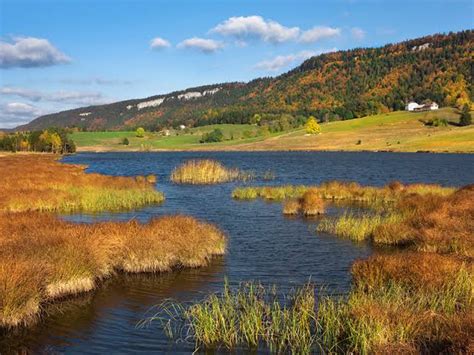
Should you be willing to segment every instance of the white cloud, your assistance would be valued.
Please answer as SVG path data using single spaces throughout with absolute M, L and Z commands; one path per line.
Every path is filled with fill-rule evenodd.
M 354 39 L 358 40 L 362 40 L 365 38 L 366 32 L 360 28 L 356 27 L 353 27 L 351 30 L 351 35 Z
M 293 54 L 285 55 L 281 55 L 277 56 L 272 59 L 262 61 L 256 64 L 254 68 L 258 70 L 262 70 L 271 72 L 275 72 L 287 67 L 291 64 L 295 64 L 303 61 L 313 56 L 318 55 L 323 53 L 332 52 L 338 50 L 335 48 L 330 49 L 313 51 L 306 50 Z
M 259 16 L 242 16 L 238 17 L 231 17 L 210 30 L 213 33 L 217 33 L 226 36 L 233 36 L 239 38 L 252 37 L 256 37 L 268 42 L 279 43 L 296 39 L 300 33 L 300 29 L 297 27 L 286 27 L 273 20 L 267 20 Z
M 97 92 L 88 92 L 66 91 L 61 91 L 50 93 L 46 93 L 25 88 L 7 87 L 2 87 L 0 90 L 0 94 L 4 95 L 20 97 L 32 101 L 42 101 L 80 105 L 94 105 L 107 103 L 111 101 L 105 98 L 104 98 L 102 94 Z
M 20 102 L 11 102 L 0 105 L 0 128 L 13 128 L 19 125 L 26 123 L 39 116 L 43 114 L 42 110 L 33 105 Z
M 177 48 L 195 49 L 207 54 L 215 52 L 220 49 L 223 48 L 223 44 L 221 42 L 210 39 L 206 39 L 197 37 L 193 37 L 185 40 L 178 44 Z
M 338 28 L 329 27 L 325 26 L 318 26 L 303 32 L 300 37 L 300 41 L 306 43 L 311 43 L 316 42 L 323 39 L 331 38 L 339 36 L 341 34 L 341 30 Z
M 29 37 L 14 37 L 12 43 L 4 41 L 0 41 L 0 68 L 6 69 L 16 67 L 22 67 L 24 68 L 49 66 L 58 64 L 69 63 L 71 59 L 52 45 L 48 40 L 39 38 Z
M 160 37 L 156 37 L 150 41 L 150 47 L 153 49 L 162 49 L 168 47 L 170 47 L 170 42 Z
M 29 116 L 38 112 L 39 110 L 34 106 L 29 104 L 18 102 L 10 102 L 12 103 L 8 103 L 3 106 L 3 111 L 6 113 L 13 114 L 21 116 Z

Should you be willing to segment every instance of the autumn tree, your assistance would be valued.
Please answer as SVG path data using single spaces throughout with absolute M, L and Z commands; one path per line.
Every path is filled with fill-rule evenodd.
M 140 127 L 136 129 L 136 137 L 141 138 L 143 138 L 145 133 L 145 129 L 142 127 Z
M 310 116 L 307 121 L 305 125 L 305 127 L 306 133 L 311 134 L 319 134 L 321 131 L 320 125 L 318 123 L 315 118 L 316 117 Z

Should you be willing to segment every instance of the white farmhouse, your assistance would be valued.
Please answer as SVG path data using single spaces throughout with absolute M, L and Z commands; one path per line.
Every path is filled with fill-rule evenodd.
M 439 105 L 435 102 L 432 102 L 430 106 L 430 110 L 437 110 L 439 109 Z
M 410 102 L 406 105 L 405 110 L 408 111 L 413 111 L 421 106 L 421 105 L 417 104 L 419 103 L 414 102 Z
M 421 104 L 421 105 L 415 102 L 410 102 L 406 105 L 405 110 L 408 111 L 420 111 L 437 110 L 439 109 L 439 105 L 435 102 L 433 102 L 425 104 Z

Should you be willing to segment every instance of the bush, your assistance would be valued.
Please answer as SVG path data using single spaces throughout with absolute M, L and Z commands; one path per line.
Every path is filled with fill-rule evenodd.
M 207 133 L 203 135 L 200 141 L 200 143 L 210 143 L 221 142 L 224 140 L 224 136 L 221 130 L 219 129 L 215 129 L 211 132 Z
M 126 138 L 123 138 L 122 143 L 124 145 L 129 145 L 129 141 L 128 138 L 124 137 Z

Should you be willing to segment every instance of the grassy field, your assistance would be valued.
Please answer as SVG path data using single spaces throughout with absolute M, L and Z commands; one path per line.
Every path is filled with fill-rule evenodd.
M 145 138 L 136 138 L 134 132 L 82 132 L 72 133 L 71 138 L 76 142 L 79 151 L 148 150 L 299 150 L 387 151 L 408 152 L 424 151 L 443 152 L 474 152 L 474 125 L 466 127 L 458 127 L 452 124 L 445 127 L 432 127 L 424 125 L 420 120 L 428 120 L 438 118 L 454 123 L 458 122 L 459 116 L 454 109 L 445 108 L 435 112 L 420 112 L 416 113 L 403 111 L 364 117 L 359 119 L 326 123 L 321 125 L 321 135 L 307 135 L 303 129 L 298 129 L 266 136 L 259 135 L 259 127 L 252 125 L 232 125 L 228 124 L 199 127 L 167 137 L 162 136 L 157 133 L 146 133 Z M 198 142 L 203 134 L 216 128 L 222 129 L 226 139 L 224 142 L 202 144 Z M 122 145 L 121 142 L 126 136 L 130 142 L 129 146 Z
M 261 129 L 255 125 L 239 124 L 219 124 L 193 128 L 185 131 L 180 131 L 172 132 L 170 136 L 163 136 L 162 134 L 154 132 L 146 132 L 143 138 L 136 137 L 135 132 L 131 131 L 101 132 L 77 132 L 70 135 L 80 150 L 95 150 L 99 151 L 118 150 L 175 150 L 211 149 L 218 147 L 224 147 L 246 143 L 252 143 L 260 141 L 265 138 L 257 134 Z M 225 138 L 225 142 L 202 144 L 199 142 L 203 134 L 210 132 L 218 128 L 223 132 Z M 130 141 L 128 146 L 122 144 L 124 137 Z

